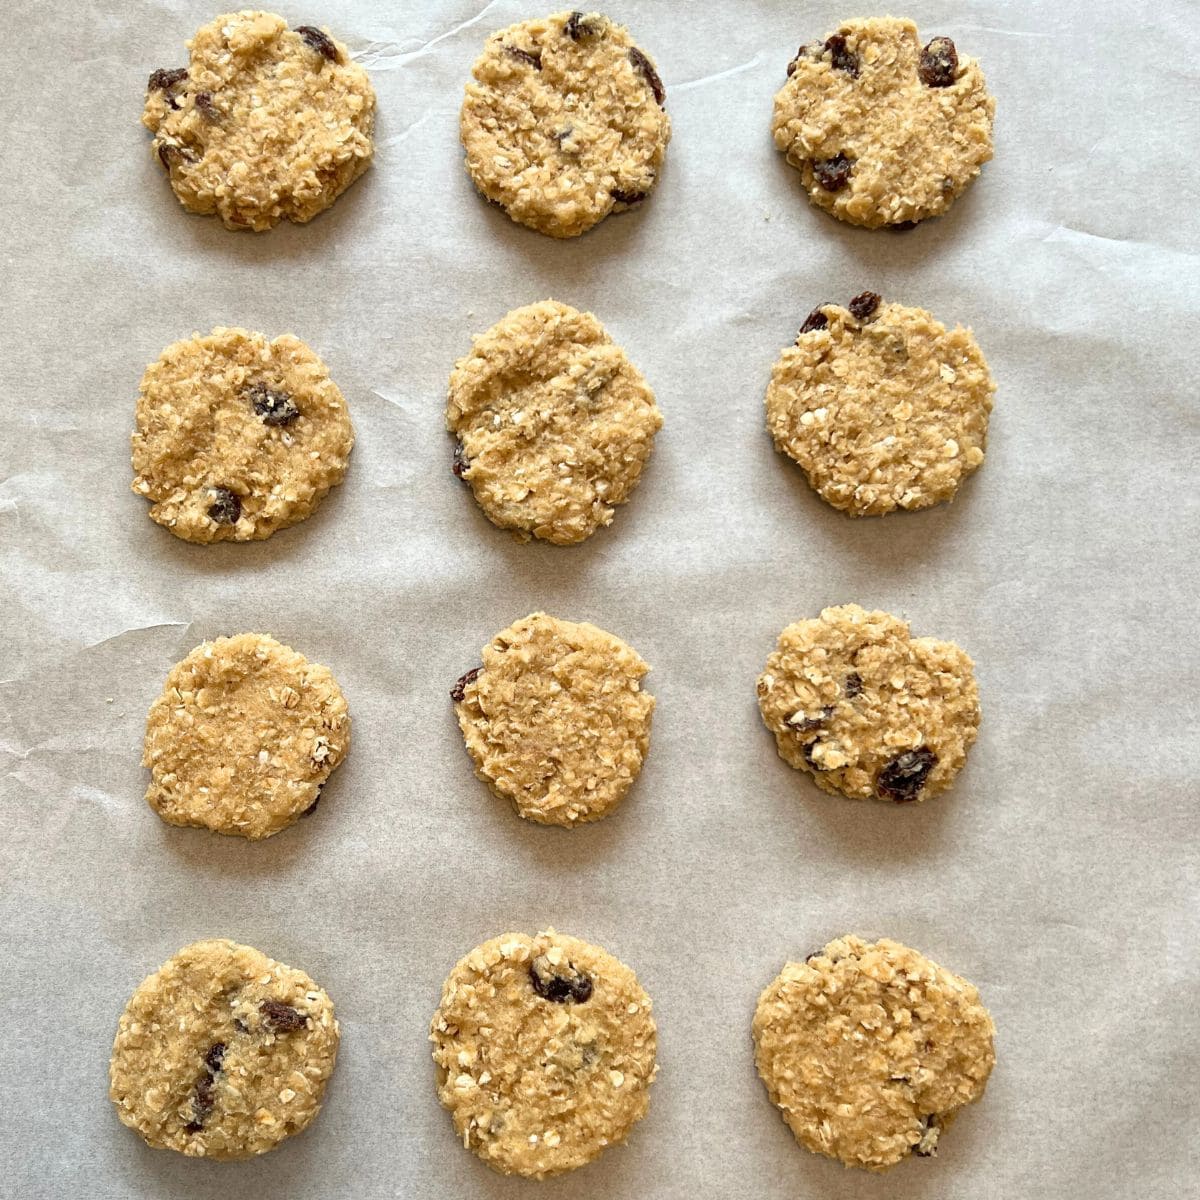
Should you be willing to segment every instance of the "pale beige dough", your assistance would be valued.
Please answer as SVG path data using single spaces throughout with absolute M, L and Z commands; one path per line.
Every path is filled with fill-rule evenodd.
M 788 80 L 775 97 L 772 129 L 776 145 L 798 169 L 811 200 L 843 221 L 867 227 L 908 224 L 943 213 L 992 157 L 992 126 L 995 106 L 977 61 L 955 51 L 938 87 L 922 80 L 922 46 L 912 20 L 883 17 L 846 21 L 828 39 L 802 46 L 790 66 Z
M 307 1127 L 319 1112 L 326 1084 L 335 1066 L 340 1031 L 329 996 L 304 972 L 277 962 L 251 947 L 214 938 L 186 946 L 139 985 L 120 1018 L 110 1065 L 110 1097 L 122 1122 L 139 1133 L 150 1146 L 218 1160 L 244 1159 L 266 1152 Z
M 318 355 L 292 334 L 269 341 L 263 334 L 242 329 L 217 327 L 207 336 L 196 335 L 168 346 L 142 377 L 132 440 L 133 491 L 151 502 L 149 517 L 183 540 L 199 543 L 258 540 L 307 518 L 346 473 L 354 436 L 345 400 Z
M 624 798 L 641 769 L 648 748 L 654 699 L 640 688 L 649 667 L 634 650 L 618 638 L 590 624 L 568 622 L 536 612 L 501 632 L 482 651 L 482 667 L 467 673 L 452 690 L 457 718 L 477 773 L 498 797 L 510 801 L 521 816 L 539 823 L 569 827 L 600 819 L 612 811 Z
M 637 484 L 663 420 L 651 389 L 594 315 L 549 300 L 511 311 L 493 327 L 474 339 L 471 353 L 457 362 L 450 378 L 445 422 L 459 442 L 454 469 L 470 486 L 485 515 L 497 526 L 559 544 L 576 544 L 612 521 L 615 507 L 625 502 Z
M 485 942 L 461 960 L 447 977 L 431 1026 L 440 1102 L 450 1111 L 459 1139 L 498 1172 L 540 1179 L 578 1168 L 598 1157 L 607 1146 L 623 1142 L 648 1109 L 650 1086 L 656 1075 L 656 1031 L 651 1002 L 631 969 L 599 947 L 549 930 L 534 937 L 512 932 Z
M 643 201 L 656 186 L 672 128 L 663 107 L 665 93 L 652 61 L 633 43 L 627 30 L 598 13 L 563 12 L 547 18 L 523 22 L 491 35 L 474 67 L 461 111 L 460 130 L 469 174 L 482 195 L 504 208 L 514 221 L 557 238 L 577 237 L 610 214 Z
M 855 604 L 825 609 L 817 619 L 802 620 L 785 628 L 756 685 L 762 719 L 774 735 L 779 753 L 792 767 L 809 772 L 820 789 L 855 799 L 875 798 L 897 802 L 923 800 L 938 795 L 951 786 L 977 736 L 981 708 L 971 660 L 957 645 L 927 637 L 911 638 L 908 623 L 882 611 L 868 612 Z
M 196 213 L 216 213 L 228 229 L 267 230 L 283 219 L 304 223 L 325 209 L 369 166 L 373 152 L 374 92 L 366 71 L 352 61 L 346 47 L 311 25 L 294 32 L 275 14 L 250 10 L 222 15 L 199 29 L 189 43 L 189 66 L 151 75 L 142 122 L 154 133 L 153 149 L 169 175 L 171 186 L 184 207 Z
M 197 827 L 254 840 L 270 837 L 315 808 L 323 785 L 349 751 L 350 720 L 346 701 L 329 670 L 263 634 L 245 634 L 202 643 L 169 672 L 163 692 L 149 709 L 142 762 L 153 776 L 145 800 L 169 824 Z
M 803 962 L 790 962 L 760 996 L 753 1021 L 756 1066 L 772 1100 L 799 1141 L 808 1149 L 837 1159 L 846 1165 L 882 1172 L 911 1154 L 929 1158 L 960 1108 L 981 1099 L 994 1063 L 994 1025 L 974 986 L 902 944 L 884 939 L 872 944 L 851 935 L 833 941 Z
M 925 310 L 883 301 L 874 293 L 864 293 L 851 301 L 851 309 L 827 303 L 811 313 L 794 345 L 785 349 L 774 367 L 766 395 L 767 425 L 776 447 L 800 465 L 812 486 L 827 503 L 854 516 L 882 515 L 897 510 L 917 510 L 951 500 L 964 479 L 983 463 L 995 385 L 972 331 L 959 325 L 950 331 Z

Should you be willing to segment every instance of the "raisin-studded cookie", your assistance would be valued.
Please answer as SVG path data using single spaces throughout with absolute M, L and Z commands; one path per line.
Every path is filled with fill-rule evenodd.
M 307 1127 L 319 1112 L 326 1084 L 335 1066 L 340 1030 L 328 995 L 304 972 L 276 962 L 255 949 L 227 940 L 203 940 L 184 947 L 137 988 L 119 1021 L 110 1067 L 110 1095 L 122 1122 L 139 1133 L 151 1146 L 219 1160 L 242 1159 L 264 1153 Z
M 939 1138 L 962 1106 L 980 1100 L 994 1063 L 994 1025 L 974 986 L 904 945 L 884 939 L 871 945 L 851 935 L 835 940 L 803 962 L 790 962 L 760 997 L 753 1021 L 756 1065 L 771 1098 L 802 1145 L 852 1166 L 880 1172 L 912 1154 L 933 1157 Z
M 514 25 L 491 36 L 475 65 L 462 107 L 460 125 L 468 172 L 481 194 L 504 209 L 514 221 L 555 238 L 580 236 L 609 214 L 642 202 L 656 185 L 670 135 L 663 85 L 650 58 L 631 41 L 628 31 L 598 13 L 570 12 Z
M 802 46 L 788 68 L 788 81 L 775 97 L 773 125 L 775 144 L 798 169 L 812 201 L 842 220 L 865 227 L 904 226 L 943 213 L 993 156 L 991 134 L 995 105 L 976 60 L 959 55 L 950 37 L 935 37 L 922 48 L 912 21 L 888 17 L 847 21 L 827 39 Z
M 450 378 L 446 423 L 459 440 L 452 470 L 469 484 L 484 514 L 497 526 L 559 544 L 576 544 L 612 521 L 615 507 L 625 502 L 637 483 L 663 421 L 651 388 L 593 314 L 549 300 L 514 310 L 473 341 L 471 353 L 457 362 Z
M 501 798 L 511 801 L 521 816 L 539 823 L 569 827 L 603 818 L 619 804 L 640 772 L 648 748 L 654 701 L 639 685 L 650 668 L 628 644 L 589 623 L 576 624 L 535 612 L 497 635 L 481 652 L 482 666 L 467 672 L 451 690 L 457 718 L 478 776 Z
M 347 48 L 316 27 L 303 26 L 291 31 L 282 17 L 257 10 L 222 15 L 200 29 L 188 44 L 190 59 L 188 67 L 156 70 L 150 77 L 143 122 L 154 134 L 154 149 L 180 202 L 193 213 L 216 213 L 229 229 L 267 230 L 283 219 L 304 223 L 328 207 L 370 165 L 375 96 L 366 71 L 351 61 Z
M 900 803 L 929 798 L 946 790 L 962 767 L 979 728 L 980 706 L 971 659 L 956 645 L 931 638 L 911 638 L 907 623 L 883 611 L 868 612 L 856 605 L 826 608 L 818 619 L 800 621 L 785 628 L 756 685 L 763 720 L 775 736 L 779 753 L 792 767 L 809 772 L 821 789 L 853 799 L 877 798 Z
M 498 1172 L 540 1179 L 577 1168 L 597 1158 L 606 1146 L 622 1142 L 648 1109 L 648 1089 L 656 1074 L 656 1031 L 650 1000 L 629 968 L 599 947 L 549 930 L 534 937 L 512 932 L 484 943 L 461 960 L 447 978 L 431 1027 L 440 1102 L 450 1111 L 459 1139 Z
M 897 509 L 917 510 L 952 499 L 962 481 L 983 463 L 994 385 L 985 360 L 970 330 L 957 325 L 951 332 L 927 311 L 881 300 L 877 293 L 865 292 L 850 300 L 848 308 L 826 303 L 809 313 L 793 346 L 786 348 L 774 367 L 766 395 L 767 424 L 776 447 L 802 466 L 813 488 L 829 504 L 854 516 L 881 515 Z
M 163 692 L 149 710 L 142 762 L 153 776 L 145 799 L 165 822 L 259 840 L 279 832 L 316 808 L 323 785 L 350 748 L 350 724 L 347 703 L 329 670 L 263 634 L 245 634 L 202 643 L 169 672 Z
M 132 437 L 133 490 L 151 502 L 150 517 L 182 540 L 200 543 L 258 540 L 305 519 L 345 476 L 354 435 L 345 400 L 318 355 L 291 334 L 268 341 L 263 334 L 236 328 L 217 328 L 210 334 L 172 343 L 143 374 L 136 410 L 136 430 Z

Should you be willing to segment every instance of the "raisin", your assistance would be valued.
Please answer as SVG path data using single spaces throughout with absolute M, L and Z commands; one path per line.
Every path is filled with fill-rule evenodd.
M 828 318 L 819 306 L 813 310 L 806 318 L 799 331 L 799 337 L 807 333 L 827 328 L 828 324 Z
M 823 189 L 830 192 L 836 192 L 845 187 L 849 180 L 853 164 L 842 152 L 828 159 L 813 160 L 812 167 L 814 178 Z
M 880 294 L 869 291 L 864 291 L 850 300 L 848 307 L 850 312 L 858 320 L 865 321 L 875 313 L 881 301 Z
M 255 414 L 261 417 L 264 423 L 269 426 L 284 426 L 298 418 L 301 414 L 290 394 L 284 391 L 270 388 L 260 380 L 246 390 L 245 395 L 252 405 Z
M 161 163 L 169 172 L 173 159 L 179 159 L 188 163 L 194 163 L 199 161 L 199 157 L 188 148 L 177 143 L 167 142 L 159 145 L 157 153 Z
M 339 54 L 336 46 L 330 37 L 319 29 L 312 26 L 296 27 L 295 32 L 315 51 L 331 62 L 339 62 Z
M 860 61 L 858 56 L 848 48 L 845 36 L 840 34 L 834 34 L 825 41 L 824 49 L 830 53 L 833 68 L 844 72 L 854 78 L 858 78 L 860 71 Z
M 268 1027 L 276 1034 L 291 1032 L 304 1027 L 307 1019 L 305 1015 L 289 1005 L 269 998 L 260 1004 L 260 1010 Z
M 595 36 L 599 30 L 586 21 L 585 14 L 579 11 L 572 11 L 569 16 L 564 26 L 564 32 L 574 41 L 579 41 L 585 37 Z
M 185 67 L 175 69 L 157 69 L 151 74 L 148 84 L 148 90 L 169 90 L 179 83 L 188 78 L 188 71 Z
M 845 695 L 847 699 L 853 699 L 862 694 L 864 685 L 861 675 L 856 672 L 852 672 L 846 676 L 843 686 Z
M 609 193 L 615 201 L 628 205 L 632 205 L 640 202 L 646 199 L 648 193 L 644 192 L 631 192 L 616 188 L 612 188 Z
M 224 1043 L 217 1042 L 210 1047 L 203 1059 L 205 1070 L 194 1086 L 192 1098 L 192 1109 L 193 1119 L 184 1125 L 185 1131 L 191 1133 L 200 1131 L 215 1105 L 214 1081 L 216 1076 L 221 1070 L 227 1047 Z
M 583 1003 L 591 998 L 593 991 L 593 981 L 588 975 L 568 962 L 552 965 L 546 955 L 534 959 L 530 966 L 530 976 L 533 988 L 543 998 L 556 1003 L 576 1002 Z
M 195 106 L 209 122 L 217 123 L 220 119 L 220 114 L 213 101 L 212 94 L 206 91 L 200 91 L 195 96 Z
M 481 674 L 484 668 L 480 666 L 472 669 L 463 674 L 456 682 L 450 693 L 452 700 L 456 703 L 463 701 L 465 694 L 465 688 Z
M 798 721 L 795 714 L 784 722 L 787 727 L 799 733 L 809 732 L 822 728 L 832 716 L 834 712 L 833 706 L 825 706 L 816 717 L 807 717 L 801 716 Z
M 526 51 L 520 48 L 505 46 L 505 50 L 507 54 L 516 60 L 526 63 L 536 69 L 540 70 L 542 66 L 542 62 L 540 54 Z
M 818 739 L 802 745 L 802 754 L 807 764 L 814 772 L 821 771 L 827 769 L 814 760 L 813 754 L 817 745 L 821 744 Z
M 241 1033 L 248 1033 L 250 1028 L 239 1018 L 235 1018 L 233 1023 L 236 1030 Z
M 241 515 L 241 502 L 238 496 L 226 487 L 215 487 L 210 489 L 214 499 L 212 504 L 208 507 L 207 514 L 209 518 L 218 524 L 236 524 Z
M 788 64 L 786 70 L 787 77 L 791 77 L 799 63 L 800 59 L 808 53 L 809 47 L 805 44 L 800 46 L 793 59 Z
M 462 442 L 457 441 L 455 447 L 452 464 L 452 473 L 460 479 L 464 479 L 466 471 L 470 469 L 470 461 L 466 455 L 464 446 Z
M 926 86 L 940 88 L 949 87 L 954 83 L 958 68 L 958 59 L 955 43 L 948 36 L 934 37 L 924 48 L 921 53 L 918 66 L 918 73 L 921 80 Z
M 216 1042 L 210 1048 L 205 1057 L 204 1062 L 210 1072 L 214 1074 L 220 1071 L 227 1047 L 224 1043 Z
M 896 232 L 905 232 L 914 229 L 918 225 L 918 221 L 914 220 L 906 220 L 904 221 L 890 223 L 884 228 Z
M 645 54 L 638 47 L 632 47 L 629 52 L 629 57 L 634 67 L 643 77 L 653 92 L 656 102 L 662 107 L 665 102 L 665 91 L 662 81 L 654 67 Z
M 880 770 L 876 782 L 876 790 L 880 797 L 900 803 L 915 800 L 922 789 L 929 774 L 936 765 L 938 760 L 936 755 L 925 746 L 898 754 Z

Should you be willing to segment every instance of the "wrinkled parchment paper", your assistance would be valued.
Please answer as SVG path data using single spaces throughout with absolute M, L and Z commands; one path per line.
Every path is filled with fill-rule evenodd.
M 995 160 L 948 216 L 904 235 L 854 230 L 813 209 L 769 136 L 771 102 L 795 47 L 863 10 L 837 3 L 622 3 L 610 9 L 659 61 L 675 130 L 663 183 L 650 204 L 563 244 L 523 230 L 474 195 L 456 143 L 460 91 L 486 34 L 541 10 L 513 0 L 280 5 L 290 23 L 327 22 L 371 70 L 381 106 L 376 166 L 313 224 L 251 237 L 180 210 L 138 124 L 147 73 L 185 62 L 182 41 L 215 11 L 203 2 L 10 3 L 3 75 L 0 508 L 0 770 L 4 1025 L 0 1045 L 0 1195 L 16 1197 L 444 1197 L 651 1198 L 1184 1197 L 1197 1175 L 1197 465 L 1196 4 L 911 3 L 908 14 L 980 58 L 998 102 Z M 551 925 L 600 943 L 633 966 L 656 1002 L 662 1074 L 632 1142 L 575 1175 L 540 1185 L 498 1178 L 460 1147 L 437 1101 L 425 1032 L 445 974 L 458 957 L 491 934 Z M 914 1160 L 877 1179 L 800 1150 L 755 1077 L 748 1027 L 757 995 L 783 964 L 846 931 L 900 938 L 977 983 L 998 1024 L 998 1065 L 983 1102 L 960 1117 L 935 1161 Z M 345 1037 L 324 1113 L 307 1133 L 259 1161 L 230 1167 L 150 1150 L 119 1124 L 105 1095 L 111 1036 L 130 991 L 179 945 L 225 934 L 308 970 L 335 998 Z M 762 397 L 772 362 L 814 304 L 870 288 L 974 327 L 999 383 L 987 462 L 951 507 L 856 522 L 824 506 L 763 432 Z M 451 471 L 441 412 L 449 366 L 505 310 L 550 295 L 597 313 L 655 387 L 667 421 L 642 485 L 611 527 L 577 549 L 518 544 L 488 524 Z M 219 324 L 299 334 L 323 356 L 349 400 L 358 436 L 348 479 L 309 521 L 258 545 L 189 546 L 152 524 L 130 485 L 128 441 L 139 374 L 169 341 Z M 955 639 L 976 658 L 985 714 L 980 739 L 954 791 L 903 809 L 826 797 L 780 761 L 756 711 L 753 682 L 784 624 L 847 600 L 904 614 L 918 633 Z M 170 666 L 206 636 L 266 630 L 335 670 L 354 713 L 354 747 L 313 819 L 257 846 L 162 824 L 145 805 L 139 760 L 145 713 Z M 622 811 L 571 833 L 522 823 L 472 777 L 446 692 L 494 631 L 537 608 L 611 629 L 647 657 L 658 708 L 647 767 Z

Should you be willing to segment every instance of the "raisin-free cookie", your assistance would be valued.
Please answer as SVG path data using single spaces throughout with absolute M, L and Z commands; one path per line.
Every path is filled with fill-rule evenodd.
M 820 789 L 855 799 L 875 798 L 901 803 L 934 797 L 949 788 L 977 735 L 981 709 L 971 659 L 955 644 L 926 637 L 911 638 L 908 623 L 882 611 L 868 612 L 856 605 L 826 608 L 817 619 L 802 620 L 785 628 L 756 685 L 763 720 L 775 736 L 779 754 L 790 766 L 810 773 Z
M 995 105 L 976 60 L 959 55 L 950 37 L 935 37 L 922 48 L 913 21 L 888 17 L 848 21 L 824 41 L 802 45 L 788 68 L 788 80 L 775 97 L 773 124 L 774 143 L 800 172 L 811 201 L 845 222 L 867 227 L 902 226 L 943 213 L 993 156 L 991 134 Z
M 374 91 L 365 70 L 351 61 L 347 48 L 313 25 L 290 30 L 282 17 L 258 10 L 221 15 L 198 30 L 188 45 L 190 56 L 188 67 L 157 70 L 150 76 L 143 122 L 154 134 L 153 147 L 181 204 L 195 213 L 216 213 L 229 229 L 267 230 L 283 219 L 304 223 L 328 207 L 369 165 L 373 152 Z
M 474 339 L 471 353 L 457 362 L 450 378 L 446 423 L 459 440 L 452 470 L 469 484 L 484 514 L 497 526 L 559 544 L 576 544 L 612 521 L 615 507 L 625 502 L 637 483 L 663 421 L 651 388 L 593 314 L 549 300 L 511 311 L 500 322 Z
M 459 1140 L 496 1171 L 539 1179 L 569 1171 L 594 1160 L 607 1146 L 622 1142 L 648 1109 L 648 1091 L 656 1073 L 656 1032 L 651 1003 L 631 970 L 598 946 L 549 930 L 534 937 L 512 932 L 485 942 L 457 963 L 446 981 L 431 1026 L 440 1102 L 450 1111 Z
M 639 685 L 650 668 L 631 646 L 591 624 L 569 622 L 536 612 L 496 635 L 481 653 L 482 665 L 462 675 L 451 692 L 457 718 L 476 772 L 498 797 L 511 801 L 521 816 L 538 823 L 569 827 L 603 818 L 621 802 L 641 769 L 648 748 L 654 701 Z
M 994 385 L 985 360 L 970 330 L 957 325 L 951 332 L 925 310 L 883 301 L 877 293 L 865 292 L 851 299 L 847 308 L 832 304 L 819 305 L 806 319 L 794 345 L 785 349 L 774 367 L 766 395 L 767 425 L 776 446 L 801 466 L 812 486 L 827 503 L 854 516 L 881 515 L 897 509 L 917 510 L 952 499 L 963 480 L 983 463 Z
M 309 517 L 332 487 L 344 479 L 354 435 L 345 400 L 318 355 L 290 334 L 270 341 L 261 333 L 219 326 L 210 334 L 172 343 L 143 374 L 136 410 L 136 432 L 132 435 L 133 491 L 151 501 L 150 517 L 182 540 L 199 543 L 258 540 Z
M 756 1065 L 771 1098 L 802 1145 L 849 1165 L 880 1172 L 910 1155 L 933 1157 L 940 1137 L 962 1107 L 981 1098 L 994 1063 L 994 1025 L 974 986 L 904 945 L 884 939 L 872 944 L 851 935 L 833 941 L 803 962 L 790 962 L 760 996 L 753 1021 Z
M 627 30 L 598 13 L 570 12 L 514 25 L 490 37 L 468 83 L 459 121 L 468 172 L 481 193 L 519 223 L 558 239 L 579 236 L 607 216 L 642 202 L 656 186 L 670 135 L 670 122 L 664 110 L 665 92 L 652 60 L 632 42 Z
M 139 1133 L 150 1146 L 218 1160 L 242 1159 L 264 1153 L 307 1127 L 319 1112 L 326 1084 L 334 1068 L 340 1031 L 329 996 L 304 972 L 272 960 L 258 950 L 221 938 L 186 945 L 137 988 L 120 1019 L 110 1066 L 110 1095 L 122 1122 Z
M 244 634 L 203 643 L 169 672 L 163 692 L 149 708 L 142 763 L 153 775 L 145 799 L 165 822 L 259 840 L 281 831 L 316 808 L 323 785 L 348 752 L 351 726 L 346 701 L 329 670 L 263 634 Z

